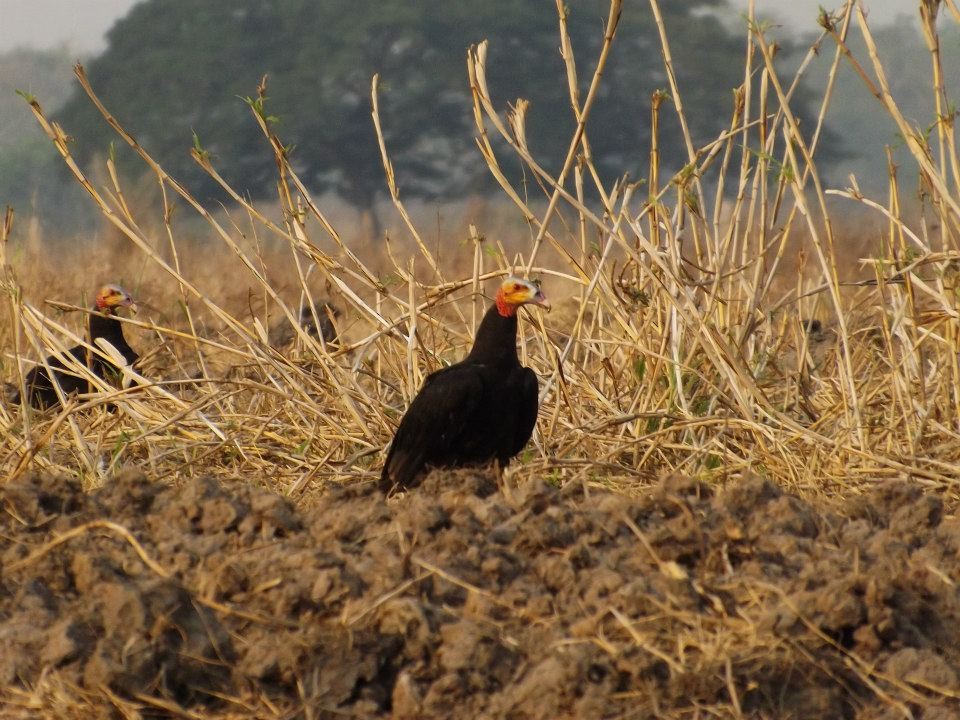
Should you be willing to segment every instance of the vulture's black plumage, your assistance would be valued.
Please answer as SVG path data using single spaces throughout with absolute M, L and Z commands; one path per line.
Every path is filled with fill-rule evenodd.
M 315 305 L 307 304 L 301 308 L 300 317 L 300 325 L 308 334 L 318 338 L 322 337 L 325 342 L 330 343 L 337 339 L 337 329 L 334 323 L 334 318 L 340 317 L 340 311 L 327 301 L 318 301 Z
M 550 307 L 538 284 L 509 277 L 500 287 L 495 302 L 482 319 L 471 353 L 461 362 L 430 374 L 404 416 L 396 432 L 382 472 L 380 486 L 384 492 L 413 487 L 429 467 L 457 467 L 482 465 L 497 459 L 503 467 L 523 448 L 532 435 L 538 411 L 538 384 L 535 372 L 520 365 L 516 349 L 517 307 L 530 303 Z
M 338 341 L 338 331 L 334 319 L 340 317 L 341 311 L 329 302 L 324 300 L 319 300 L 314 304 L 306 303 L 301 308 L 298 321 L 301 328 L 309 335 L 315 338 L 322 338 L 325 343 L 330 344 Z M 269 332 L 269 342 L 275 348 L 280 349 L 293 343 L 297 335 L 294 327 L 284 320 L 278 323 Z
M 135 303 L 126 291 L 115 285 L 105 285 L 97 294 L 94 312 L 90 314 L 88 326 L 88 342 L 94 347 L 98 347 L 97 340 L 102 338 L 111 344 L 123 357 L 128 365 L 133 364 L 139 357 L 126 341 L 121 324 L 115 317 L 116 310 L 121 307 L 136 309 Z M 24 377 L 29 405 L 39 408 L 56 407 L 60 401 L 53 383 L 59 387 L 65 396 L 74 393 L 85 393 L 90 391 L 89 382 L 84 378 L 79 377 L 70 370 L 56 356 L 50 355 L 46 362 L 53 374 L 52 378 L 44 364 L 38 364 Z M 112 363 L 80 344 L 70 349 L 69 353 L 82 365 L 89 367 L 98 377 L 110 380 L 121 370 Z M 18 393 L 13 400 L 18 403 L 20 399 Z

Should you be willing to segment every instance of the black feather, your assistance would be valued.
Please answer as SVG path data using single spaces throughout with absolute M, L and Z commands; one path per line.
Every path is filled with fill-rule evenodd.
M 328 344 L 335 343 L 338 339 L 338 331 L 334 319 L 340 317 L 341 311 L 327 301 L 320 300 L 314 305 L 307 304 L 302 307 L 299 316 L 299 325 L 308 334 L 315 338 L 322 338 L 324 342 Z M 295 330 L 288 322 L 284 321 L 279 323 L 270 330 L 269 341 L 273 347 L 279 349 L 292 343 L 296 336 Z
M 34 407 L 44 409 L 58 406 L 60 402 L 54 383 L 59 386 L 65 396 L 77 393 L 86 393 L 90 391 L 90 383 L 69 369 L 55 356 L 51 355 L 46 359 L 54 378 L 43 364 L 38 364 L 26 374 L 25 383 L 29 404 Z M 92 347 L 99 347 L 96 341 L 102 338 L 111 344 L 131 366 L 139 357 L 127 342 L 124 336 L 121 323 L 111 314 L 96 310 L 89 316 L 88 335 Z M 68 351 L 79 364 L 87 366 L 98 377 L 113 382 L 121 372 L 114 363 L 99 356 L 82 345 L 76 345 Z M 20 401 L 19 393 L 13 399 L 14 403 Z
M 380 487 L 385 492 L 414 486 L 430 467 L 457 467 L 483 465 L 497 459 L 503 467 L 521 451 L 532 435 L 538 413 L 538 385 L 535 372 L 520 365 L 516 350 L 517 315 L 501 316 L 495 304 L 488 311 L 481 322 L 473 348 L 463 361 L 430 374 L 401 421 L 391 445 L 381 477 Z
M 333 318 L 340 317 L 340 311 L 327 301 L 320 301 L 313 305 L 307 304 L 300 311 L 300 325 L 306 332 L 314 337 L 322 337 L 325 342 L 330 343 L 337 339 L 337 330 Z

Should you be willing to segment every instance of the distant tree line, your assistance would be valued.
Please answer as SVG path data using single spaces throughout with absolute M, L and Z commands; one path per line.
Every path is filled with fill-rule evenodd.
M 17 91 L 36 96 L 48 112 L 62 106 L 73 90 L 72 64 L 77 60 L 64 48 L 45 50 L 21 49 L 0 54 L 0 211 L 8 205 L 14 208 L 19 219 L 14 225 L 15 233 L 24 228 L 23 217 L 43 215 L 54 226 L 77 218 L 89 204 L 82 189 L 71 187 L 65 183 L 58 154 L 37 124 L 27 103 L 16 95 Z
M 531 100 L 527 131 L 532 151 L 552 170 L 562 161 L 574 126 L 559 44 L 555 5 L 545 0 L 380 0 L 369 3 L 344 0 L 148 0 L 135 6 L 108 34 L 108 49 L 87 67 L 93 86 L 110 110 L 167 169 L 206 199 L 218 195 L 214 185 L 188 155 L 194 133 L 229 183 L 257 198 L 274 192 L 275 167 L 271 152 L 240 98 L 253 95 L 262 75 L 269 75 L 266 109 L 283 141 L 294 146 L 291 161 L 313 191 L 333 191 L 360 210 L 371 208 L 386 189 L 370 114 L 370 78 L 381 73 L 381 107 L 386 137 L 404 196 L 443 200 L 492 188 L 473 144 L 474 131 L 465 64 L 467 46 L 488 38 L 490 42 L 488 76 L 499 107 L 522 97 Z M 650 134 L 651 93 L 667 87 L 656 26 L 645 1 L 628 0 L 589 130 L 595 158 L 608 180 L 627 171 L 634 177 L 646 175 Z M 743 32 L 732 33 L 717 19 L 725 0 L 692 0 L 661 3 L 694 139 L 707 142 L 730 120 L 732 89 L 742 81 Z M 608 4 L 603 0 L 568 0 L 570 30 L 584 93 L 601 46 Z M 75 139 L 74 152 L 82 162 L 106 153 L 113 133 L 79 89 L 56 117 Z M 687 159 L 671 108 L 664 107 L 661 152 L 666 164 L 678 169 Z M 132 168 L 132 154 L 121 150 L 120 163 Z

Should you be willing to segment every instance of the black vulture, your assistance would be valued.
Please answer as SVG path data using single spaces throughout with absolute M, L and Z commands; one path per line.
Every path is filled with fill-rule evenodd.
M 413 487 L 430 467 L 457 467 L 485 465 L 495 460 L 503 467 L 523 448 L 532 435 L 538 412 L 538 382 L 534 371 L 520 365 L 516 349 L 517 309 L 523 304 L 536 304 L 549 309 L 550 305 L 537 283 L 510 277 L 499 288 L 494 303 L 486 313 L 478 329 L 473 348 L 464 360 L 429 375 L 401 421 L 394 437 L 381 476 L 380 487 L 385 493 Z
M 309 335 L 318 339 L 322 338 L 326 344 L 335 343 L 338 339 L 338 331 L 333 319 L 340 317 L 341 312 L 327 300 L 319 300 L 314 304 L 306 303 L 301 308 L 298 322 L 302 329 Z M 292 343 L 296 337 L 295 329 L 284 320 L 271 329 L 269 335 L 269 342 L 275 348 L 279 349 Z
M 300 313 L 300 325 L 308 334 L 316 338 L 322 337 L 327 344 L 337 340 L 337 330 L 333 319 L 340 316 L 340 311 L 327 301 L 318 301 L 315 305 L 307 304 L 302 307 Z
M 127 307 L 136 312 L 136 304 L 128 293 L 119 286 L 110 284 L 102 287 L 96 297 L 94 311 L 89 315 L 88 330 L 88 341 L 94 347 L 99 347 L 96 340 L 104 339 L 116 349 L 130 366 L 140 357 L 125 340 L 121 324 L 114 315 L 119 307 Z M 32 406 L 43 409 L 57 406 L 60 401 L 53 383 L 59 387 L 64 395 L 90 392 L 89 382 L 71 371 L 56 356 L 52 355 L 46 359 L 54 378 L 43 364 L 38 364 L 26 374 L 25 381 L 28 401 Z M 99 377 L 112 381 L 120 370 L 114 363 L 89 350 L 84 345 L 77 345 L 68 351 L 79 363 L 86 366 Z M 14 402 L 20 402 L 19 393 L 15 393 Z

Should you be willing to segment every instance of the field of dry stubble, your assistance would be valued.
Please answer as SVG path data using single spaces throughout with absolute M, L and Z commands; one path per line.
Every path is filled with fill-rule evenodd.
M 941 120 L 926 134 L 910 126 L 889 92 L 866 19 L 856 4 L 825 22 L 818 51 L 857 68 L 901 133 L 920 174 L 922 206 L 892 173 L 889 195 L 880 201 L 822 183 L 815 162 L 821 125 L 801 131 L 789 106 L 796 78 L 778 76 L 763 28 L 752 24 L 729 130 L 689 154 L 682 172 L 663 178 L 654 152 L 646 184 L 604 183 L 590 161 L 588 119 L 556 176 L 526 150 L 521 107 L 500 115 L 487 88 L 485 45 L 468 55 L 479 146 L 504 195 L 445 211 L 450 228 L 430 233 L 429 210 L 410 211 L 382 146 L 394 220 L 387 240 L 363 238 L 301 184 L 270 124 L 253 112 L 278 160 L 278 202 L 260 207 L 234 191 L 230 211 L 205 209 L 116 124 L 117 137 L 137 150 L 156 188 L 133 203 L 113 168 L 80 168 L 64 134 L 33 101 L 37 120 L 104 215 L 96 245 L 57 250 L 6 222 L 1 239 L 5 309 L 0 317 L 3 380 L 15 385 L 38 357 L 76 343 L 95 284 L 119 280 L 143 302 L 125 332 L 142 356 L 130 389 L 91 393 L 47 414 L 0 404 L 0 704 L 2 717 L 395 718 L 951 718 L 960 715 L 960 528 L 955 473 L 960 456 L 959 165 L 930 6 L 923 1 L 934 93 Z M 539 276 L 557 309 L 523 315 L 520 356 L 540 377 L 542 404 L 534 438 L 502 480 L 481 471 L 435 472 L 414 492 L 386 501 L 373 485 L 396 423 L 428 372 L 464 356 L 495 279 L 511 272 Z M 312 299 L 335 305 L 338 337 L 329 344 L 298 329 L 299 309 Z M 531 201 L 502 172 L 503 147 L 519 157 L 543 193 Z M 573 58 L 561 22 L 560 42 L 570 75 L 601 82 L 603 58 Z M 655 112 L 684 115 L 663 30 L 670 98 Z M 868 56 L 847 56 L 845 37 L 863 35 Z M 588 117 L 594 94 L 570 97 L 577 117 Z M 619 2 L 611 3 L 608 42 L 615 42 Z M 197 149 L 195 158 L 217 179 L 211 159 Z M 100 100 L 77 68 L 93 104 Z

